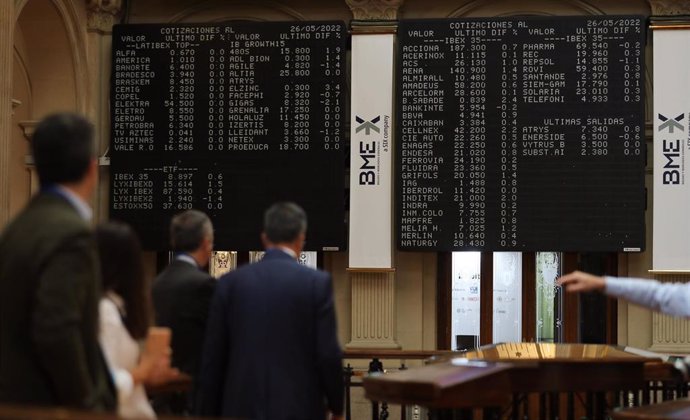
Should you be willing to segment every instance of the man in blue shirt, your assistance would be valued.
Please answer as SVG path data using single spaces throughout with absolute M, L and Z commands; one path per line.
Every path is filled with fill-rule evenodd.
M 88 202 L 97 184 L 97 164 L 91 123 L 76 114 L 63 113 L 47 117 L 37 127 L 32 139 L 32 152 L 42 189 L 5 229 L 0 240 L 0 402 L 16 404 L 62 406 L 86 409 L 115 409 L 114 389 L 98 343 L 98 302 L 101 296 L 101 280 L 95 241 L 89 223 L 91 212 Z
M 601 291 L 608 295 L 628 301 L 669 315 L 683 317 L 690 317 L 690 283 L 661 283 L 657 281 L 635 278 L 620 278 L 594 275 L 577 270 L 558 279 L 558 284 L 565 286 L 568 292 L 578 292 Z

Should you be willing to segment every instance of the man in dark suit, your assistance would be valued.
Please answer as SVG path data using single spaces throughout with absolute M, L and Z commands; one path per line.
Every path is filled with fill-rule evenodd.
M 216 282 L 204 269 L 208 264 L 213 248 L 213 228 L 210 219 L 202 212 L 195 210 L 189 210 L 175 216 L 171 221 L 170 232 L 171 245 L 176 254 L 174 260 L 156 279 L 153 286 L 153 298 L 157 325 L 172 328 L 172 365 L 193 377 L 196 382 L 210 303 Z M 194 386 L 194 391 L 182 397 L 160 398 L 155 401 L 155 405 L 159 411 L 165 411 L 177 414 L 183 414 L 191 412 L 198 386 Z
M 95 242 L 87 220 L 91 218 L 91 210 L 87 202 L 97 184 L 97 163 L 95 158 L 92 125 L 82 117 L 72 114 L 56 114 L 46 118 L 37 127 L 32 140 L 32 151 L 42 190 L 6 228 L 0 239 L 0 402 L 17 404 L 54 405 L 91 409 L 114 409 L 116 404 L 112 382 L 98 343 L 98 304 L 101 294 L 100 274 Z
M 307 223 L 304 211 L 294 203 L 278 203 L 265 212 L 262 238 L 267 251 L 260 262 L 243 267 L 222 277 L 212 302 L 202 362 L 200 415 L 233 416 L 258 420 L 323 420 L 329 412 L 340 420 L 343 410 L 342 353 L 336 337 L 336 325 L 331 278 L 329 274 L 300 265 L 296 260 L 303 247 Z

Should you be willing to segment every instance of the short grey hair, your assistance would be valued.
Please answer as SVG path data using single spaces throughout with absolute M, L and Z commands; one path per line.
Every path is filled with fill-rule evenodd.
M 188 210 L 174 216 L 171 221 L 170 230 L 170 243 L 174 252 L 190 252 L 199 248 L 204 238 L 213 233 L 213 227 L 210 218 L 203 212 L 196 210 Z
M 306 232 L 307 226 L 307 217 L 305 211 L 297 204 L 290 202 L 280 202 L 271 206 L 264 214 L 264 233 L 269 241 L 275 244 L 285 243 L 289 243 L 297 239 L 300 234 Z

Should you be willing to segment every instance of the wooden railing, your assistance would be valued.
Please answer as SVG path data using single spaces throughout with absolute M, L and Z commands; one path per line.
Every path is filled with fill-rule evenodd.
M 642 388 L 610 392 L 561 392 L 519 393 L 512 395 L 512 404 L 509 408 L 482 410 L 446 410 L 432 410 L 419 420 L 448 418 L 459 419 L 488 418 L 537 419 L 557 418 L 561 419 L 590 418 L 603 418 L 609 414 L 617 407 L 631 407 L 652 404 L 688 397 L 689 384 L 680 372 L 670 363 L 665 363 L 660 362 L 647 362 L 644 366 L 644 376 L 645 384 Z M 447 358 L 454 353 L 446 351 L 402 350 L 389 350 L 360 349 L 344 351 L 345 364 L 346 404 L 345 410 L 346 420 L 352 420 L 352 409 L 351 388 L 362 386 L 362 378 L 374 372 L 407 370 L 407 361 L 415 360 L 432 361 L 436 358 Z M 386 402 L 371 402 L 371 420 L 388 420 L 390 416 L 390 408 Z M 408 420 L 412 407 L 403 405 L 400 409 L 400 420 Z M 351 367 L 356 360 L 369 360 L 368 369 L 360 364 L 358 369 Z M 414 410 L 420 410 L 415 405 Z

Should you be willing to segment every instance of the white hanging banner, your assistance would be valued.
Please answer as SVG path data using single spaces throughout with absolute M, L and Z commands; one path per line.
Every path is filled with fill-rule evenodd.
M 653 270 L 690 270 L 690 172 L 690 139 L 689 135 L 690 101 L 690 51 L 690 30 L 671 30 L 655 29 L 653 34 L 654 92 L 654 145 L 653 242 Z
M 349 250 L 349 268 L 392 268 L 392 141 L 393 137 L 391 116 L 393 108 L 393 73 L 394 34 L 352 35 L 351 120 L 351 148 Z
M 523 342 L 521 329 L 522 321 L 522 252 L 493 252 L 493 259 L 493 343 L 506 342 Z

